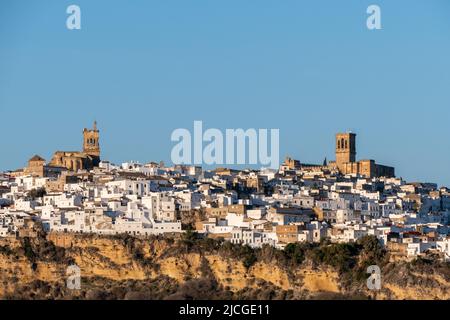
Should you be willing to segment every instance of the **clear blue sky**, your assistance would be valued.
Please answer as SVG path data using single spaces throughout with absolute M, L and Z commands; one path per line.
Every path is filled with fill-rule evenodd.
M 96 119 L 100 125 L 102 157 L 117 162 L 130 160 L 149 161 L 170 160 L 172 129 L 192 127 L 194 120 L 203 120 L 205 127 L 226 128 L 279 128 L 281 156 L 288 154 L 305 162 L 322 162 L 325 156 L 334 159 L 334 132 L 350 130 L 358 133 L 358 158 L 372 158 L 383 164 L 396 166 L 398 175 L 410 180 L 430 181 L 450 186 L 450 1 L 446 0 L 326 0 L 248 0 L 214 0 L 114 1 L 60 0 L 48 1 L 2 0 L 0 4 L 0 88 L 1 136 L 0 170 L 22 168 L 33 154 L 39 154 L 49 160 L 54 150 L 81 150 L 81 131 Z M 382 30 L 370 31 L 366 28 L 366 7 L 377 3 L 382 9 Z M 82 29 L 77 31 L 66 30 L 66 7 L 71 4 L 80 5 L 82 15 Z

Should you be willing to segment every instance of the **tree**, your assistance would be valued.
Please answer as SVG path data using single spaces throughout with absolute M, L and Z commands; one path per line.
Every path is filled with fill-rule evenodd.
M 40 188 L 30 190 L 28 195 L 31 200 L 35 200 L 37 198 L 41 198 L 47 194 L 46 189 L 42 187 Z

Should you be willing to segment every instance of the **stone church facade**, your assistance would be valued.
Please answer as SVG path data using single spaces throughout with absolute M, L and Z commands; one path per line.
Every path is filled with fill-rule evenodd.
M 356 161 L 356 133 L 338 133 L 336 136 L 336 161 L 329 163 L 329 166 L 336 167 L 342 174 L 359 175 L 372 178 L 373 177 L 395 177 L 395 168 L 388 166 L 378 164 L 373 160 L 362 160 Z
M 93 129 L 88 129 L 84 128 L 83 133 L 83 151 L 56 151 L 53 156 L 49 164 L 50 166 L 59 167 L 63 167 L 71 171 L 86 170 L 90 170 L 97 166 L 100 162 L 100 155 L 99 132 L 97 128 L 97 124 L 98 123 L 94 122 Z
M 45 159 L 35 154 L 28 162 L 28 166 L 21 171 L 19 170 L 15 172 L 19 175 L 22 174 L 26 175 L 30 175 L 36 177 L 56 177 L 60 175 L 65 168 L 49 166 L 46 163 Z
M 356 160 L 356 133 L 338 133 L 336 136 L 336 146 L 335 150 L 336 160 L 328 162 L 324 161 L 323 165 L 315 164 L 304 164 L 297 160 L 293 160 L 288 156 L 280 168 L 283 170 L 295 170 L 300 169 L 306 171 L 324 171 L 331 172 L 336 170 L 345 175 L 358 175 L 370 178 L 377 177 L 395 177 L 395 168 L 388 166 L 378 164 L 373 160 Z

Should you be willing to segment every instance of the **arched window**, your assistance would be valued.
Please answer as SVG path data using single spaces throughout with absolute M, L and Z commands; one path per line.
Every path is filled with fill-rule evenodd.
M 341 147 L 340 139 L 339 141 L 338 139 L 337 146 L 338 144 L 338 149 L 342 148 Z
M 344 140 L 342 137 L 341 142 L 341 147 L 344 148 Z
M 347 149 L 348 148 L 348 144 L 346 143 L 349 141 L 345 140 L 345 148 Z

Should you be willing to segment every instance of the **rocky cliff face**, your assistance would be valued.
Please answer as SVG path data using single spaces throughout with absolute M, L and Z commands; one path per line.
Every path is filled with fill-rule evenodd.
M 375 292 L 367 289 L 364 281 L 352 283 L 344 282 L 341 274 L 333 268 L 325 265 L 315 266 L 306 260 L 297 266 L 281 265 L 274 256 L 249 261 L 222 252 L 220 248 L 196 250 L 195 244 L 180 245 L 177 241 L 157 238 L 146 240 L 123 237 L 82 236 L 62 234 L 51 234 L 37 239 L 0 239 L 0 298 L 29 299 L 217 299 L 314 299 L 365 298 L 388 299 L 450 299 L 450 272 L 448 266 L 413 266 L 409 264 L 388 264 L 383 269 L 382 290 Z M 70 290 L 66 288 L 66 268 L 75 263 L 81 270 L 81 290 Z

